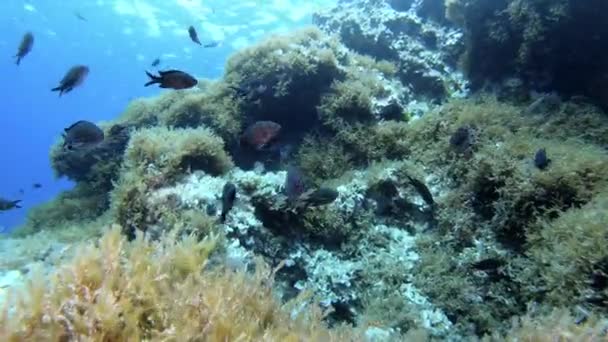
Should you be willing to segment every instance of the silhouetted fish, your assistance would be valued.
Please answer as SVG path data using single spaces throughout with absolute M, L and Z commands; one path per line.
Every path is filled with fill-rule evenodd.
M 64 135 L 63 133 L 64 142 L 63 146 L 69 150 L 96 145 L 104 140 L 104 132 L 98 126 L 91 122 L 83 120 L 80 120 L 69 127 L 64 129 Z
M 27 32 L 23 37 L 20 44 L 18 48 L 17 54 L 14 56 L 16 59 L 16 64 L 19 65 L 21 61 L 32 49 L 34 41 L 34 37 L 32 33 L 31 32 Z
M 34 183 L 32 186 L 33 188 L 38 189 L 42 188 L 42 184 L 38 183 Z
M 165 71 L 159 71 L 159 76 L 156 76 L 147 71 L 145 72 L 151 80 L 144 85 L 149 86 L 153 84 L 159 84 L 159 88 L 168 88 L 177 90 L 190 88 L 196 86 L 198 82 L 194 77 L 182 71 L 176 70 L 169 70 Z
M 219 46 L 221 43 L 221 41 L 212 41 L 202 46 L 205 48 L 211 48 Z
M 77 11 L 74 12 L 75 17 L 82 21 L 88 22 L 86 21 L 88 21 L 82 14 Z
M 405 177 L 407 177 L 410 183 L 415 189 L 426 203 L 433 208 L 434 208 L 435 204 L 432 194 L 428 187 L 427 188 L 426 184 L 419 180 L 415 178 L 408 175 Z
M 83 83 L 85 79 L 89 72 L 89 68 L 84 65 L 76 65 L 71 68 L 68 71 L 60 82 L 60 85 L 52 89 L 52 91 L 59 91 L 59 96 L 69 92 L 75 88 Z
M 288 168 L 284 188 L 284 192 L 290 201 L 294 201 L 298 199 L 306 190 L 306 186 L 304 177 L 300 170 L 296 166 L 290 165 Z
M 2 198 L 0 198 L 0 211 L 5 211 L 10 210 L 16 208 L 20 208 L 22 207 L 18 204 L 22 201 L 20 200 L 9 200 Z
M 300 206 L 309 207 L 320 206 L 330 204 L 339 196 L 339 192 L 333 189 L 329 188 L 318 188 L 320 189 L 310 190 L 304 193 L 298 198 L 298 202 Z
M 261 150 L 269 146 L 270 143 L 275 140 L 279 133 L 281 129 L 281 125 L 271 121 L 258 121 L 253 124 L 247 128 L 241 136 L 240 143 L 251 146 L 257 150 Z
M 155 58 L 151 64 L 152 67 L 155 67 L 159 65 L 160 63 L 160 58 L 156 58 L 156 60 Z
M 193 42 L 198 43 L 196 44 L 202 45 L 198 37 L 198 35 L 194 27 L 192 26 L 191 25 L 188 29 L 189 36 Z
M 260 81 L 256 80 L 253 80 L 238 86 L 229 85 L 228 88 L 234 91 L 235 96 L 247 101 L 256 101 L 261 98 L 265 94 L 268 89 L 268 86 Z
M 222 209 L 220 217 L 220 220 L 222 223 L 225 222 L 226 216 L 232 208 L 234 204 L 236 197 L 236 187 L 232 182 L 228 182 L 223 186 L 222 199 Z
M 547 167 L 548 167 L 552 160 L 547 157 L 546 151 L 544 148 L 540 148 L 535 154 L 534 158 L 534 162 L 535 166 L 541 170 L 543 170 Z

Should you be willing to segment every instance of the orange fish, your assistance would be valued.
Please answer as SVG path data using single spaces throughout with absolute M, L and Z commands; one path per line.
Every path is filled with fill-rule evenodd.
M 269 146 L 269 144 L 275 140 L 279 133 L 281 129 L 281 125 L 271 121 L 258 121 L 253 124 L 247 128 L 241 136 L 241 144 L 245 144 L 251 146 L 257 150 L 261 150 Z

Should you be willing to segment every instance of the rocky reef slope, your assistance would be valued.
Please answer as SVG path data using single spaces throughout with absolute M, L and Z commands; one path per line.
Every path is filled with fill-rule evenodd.
M 155 98 L 134 100 L 121 116 L 103 126 L 107 142 L 84 153 L 62 149 L 60 140 L 51 150 L 51 162 L 57 174 L 75 180 L 77 186 L 31 212 L 27 222 L 7 244 L 45 246 L 40 241 L 57 241 L 42 251 L 7 254 L 2 270 L 26 283 L 26 294 L 6 301 L 0 319 L 0 336 L 7 339 L 42 338 L 158 339 L 335 340 L 469 340 L 485 336 L 489 339 L 599 338 L 606 330 L 608 253 L 605 248 L 608 196 L 608 117 L 592 93 L 580 98 L 556 86 L 543 89 L 531 75 L 540 76 L 542 70 L 513 60 L 498 73 L 488 73 L 470 50 L 485 40 L 489 56 L 493 53 L 492 37 L 481 35 L 472 22 L 485 1 L 385 1 L 350 0 L 314 17 L 318 27 L 267 39 L 230 57 L 222 79 L 202 82 L 199 90 L 166 92 Z M 251 149 L 242 143 L 241 134 L 252 122 L 264 120 L 281 124 L 280 149 Z M 313 205 L 305 195 L 289 193 L 296 174 L 303 193 L 324 188 L 336 196 Z M 514 10 L 518 6 L 554 13 L 554 3 L 523 1 L 491 2 Z M 236 198 L 224 221 L 217 219 L 223 207 L 222 190 L 228 182 L 236 188 Z M 99 235 L 97 243 L 84 242 L 80 250 L 71 243 Z M 494 7 L 487 22 L 500 19 L 501 7 Z M 556 90 L 557 95 L 537 95 L 533 91 Z M 241 309 L 256 317 L 245 322 Z

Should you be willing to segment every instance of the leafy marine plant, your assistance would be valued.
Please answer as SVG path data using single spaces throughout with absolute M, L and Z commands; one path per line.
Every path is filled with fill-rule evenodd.
M 259 261 L 254 274 L 228 271 L 222 268 L 212 269 L 206 266 L 210 253 L 215 249 L 215 239 L 212 235 L 199 242 L 191 236 L 180 239 L 170 234 L 157 242 L 151 242 L 140 235 L 132 242 L 127 242 L 120 232 L 120 227 L 114 226 L 95 244 L 89 243 L 82 245 L 73 260 L 62 265 L 47 278 L 41 270 L 34 271 L 25 287 L 26 293 L 15 293 L 5 305 L 11 305 L 11 311 L 5 309 L 0 312 L 0 339 L 5 341 L 22 340 L 156 340 L 245 340 L 294 341 L 300 339 L 311 341 L 340 341 L 363 338 L 351 329 L 342 328 L 328 329 L 321 321 L 323 314 L 313 305 L 306 305 L 306 295 L 282 306 L 273 295 L 272 286 L 275 272 Z

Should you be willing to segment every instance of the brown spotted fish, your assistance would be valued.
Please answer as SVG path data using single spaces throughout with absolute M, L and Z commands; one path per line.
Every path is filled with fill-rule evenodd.
M 281 125 L 271 121 L 257 121 L 246 129 L 242 135 L 240 140 L 242 144 L 250 146 L 257 150 L 261 150 L 268 147 L 277 137 L 281 129 Z
M 60 82 L 59 86 L 52 89 L 52 91 L 59 91 L 59 96 L 60 96 L 71 91 L 76 87 L 82 84 L 87 76 L 89 72 L 89 68 L 84 65 L 76 65 L 69 69 L 68 71 Z
M 34 41 L 34 37 L 32 33 L 31 32 L 27 32 L 23 37 L 20 44 L 18 48 L 17 54 L 14 56 L 16 59 L 16 64 L 19 65 L 21 61 L 32 49 Z
M 143 86 L 149 86 L 153 84 L 159 84 L 159 88 L 166 88 L 178 90 L 191 88 L 197 85 L 198 81 L 192 76 L 182 71 L 176 70 L 169 70 L 165 71 L 159 71 L 159 76 L 156 76 L 147 71 L 145 72 L 151 80 Z
M 10 210 L 16 208 L 20 208 L 22 207 L 18 204 L 22 201 L 20 200 L 9 200 L 2 198 L 0 198 L 0 211 L 5 211 Z
M 98 126 L 91 122 L 83 120 L 80 120 L 64 130 L 63 139 L 64 137 L 64 148 L 71 150 L 92 146 L 99 144 L 104 140 L 104 132 Z

